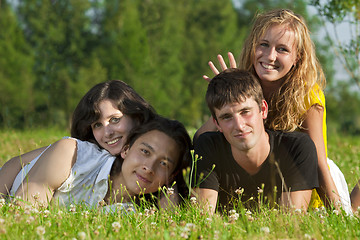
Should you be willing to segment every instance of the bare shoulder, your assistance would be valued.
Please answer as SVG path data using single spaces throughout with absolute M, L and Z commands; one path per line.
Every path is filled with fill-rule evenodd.
M 44 154 L 44 159 L 49 162 L 56 163 L 56 165 L 66 165 L 70 164 L 70 169 L 76 160 L 77 142 L 75 139 L 67 138 L 69 139 L 62 139 L 53 144 Z
M 39 159 L 32 169 L 29 173 L 29 177 L 38 178 L 36 177 L 41 176 L 49 182 L 49 184 L 53 183 L 55 188 L 59 183 L 61 183 L 66 180 L 70 173 L 71 169 L 75 162 L 77 156 L 76 152 L 77 148 L 77 144 L 76 140 L 72 139 L 61 139 L 48 148 Z
M 32 202 L 37 202 L 30 196 L 39 195 L 39 201 L 46 205 L 52 198 L 54 193 L 63 183 L 69 176 L 71 172 L 71 169 L 77 158 L 77 142 L 73 139 L 61 139 L 49 147 L 40 157 L 29 172 L 26 179 L 22 185 L 20 186 L 15 195 Z

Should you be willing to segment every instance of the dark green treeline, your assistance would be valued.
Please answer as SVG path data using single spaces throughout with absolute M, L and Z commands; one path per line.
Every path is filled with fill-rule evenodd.
M 238 57 L 244 40 L 255 12 L 276 7 L 290 8 L 308 18 L 305 1 L 235 1 L 236 5 L 230 0 L 60 0 L 34 0 L 18 1 L 12 5 L 2 0 L 0 14 L 0 109 L 0 122 L 2 127 L 23 128 L 38 126 L 54 126 L 67 127 L 73 110 L 84 93 L 97 83 L 111 79 L 121 79 L 131 85 L 163 115 L 180 120 L 188 127 L 198 127 L 209 114 L 203 100 L 207 84 L 202 78 L 203 73 L 212 76 L 207 61 L 216 59 L 216 54 L 231 51 Z

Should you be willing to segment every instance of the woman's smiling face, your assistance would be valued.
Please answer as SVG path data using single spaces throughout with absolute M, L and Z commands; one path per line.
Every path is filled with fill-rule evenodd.
M 111 100 L 106 99 L 99 103 L 100 116 L 98 120 L 91 124 L 92 131 L 95 138 L 99 145 L 110 152 L 112 155 L 116 155 L 120 153 L 126 141 L 128 135 L 135 125 L 133 120 L 128 116 L 123 114 Z
M 276 81 L 284 77 L 296 63 L 297 57 L 297 50 L 295 44 L 295 35 L 294 31 L 290 30 L 287 25 L 273 25 L 267 30 L 262 38 L 258 42 L 256 46 L 254 58 L 254 67 L 257 74 L 261 81 L 261 82 L 268 81 Z

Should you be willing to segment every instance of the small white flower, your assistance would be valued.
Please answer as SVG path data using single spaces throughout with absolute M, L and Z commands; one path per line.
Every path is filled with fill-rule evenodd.
M 334 211 L 333 209 L 333 212 L 335 215 L 339 215 L 339 211 L 335 209 Z
M 50 212 L 49 210 L 44 210 L 43 213 L 43 217 L 46 217 L 44 218 L 49 217 L 47 216 L 51 213 Z
M 30 223 L 34 221 L 36 219 L 32 216 L 28 216 L 30 217 L 26 220 L 26 223 L 30 224 Z
M 270 233 L 270 229 L 267 227 L 262 227 L 261 229 L 260 227 L 260 231 L 267 234 Z
M 235 213 L 231 215 L 230 214 L 229 219 L 231 222 L 235 221 L 239 218 L 239 214 L 237 213 Z
M 146 216 L 150 215 L 150 210 L 148 209 L 144 209 L 144 215 Z
M 219 239 L 219 232 L 220 231 L 216 230 L 214 232 L 214 239 Z
M 237 210 L 233 209 L 229 211 L 230 216 L 231 215 L 236 213 L 236 211 Z
M 151 210 L 150 208 L 150 215 L 152 215 L 156 212 L 156 208 L 152 208 Z
M 112 225 L 112 227 L 114 231 L 118 231 L 119 230 L 121 226 L 119 222 L 113 222 Z
M 39 199 L 40 195 L 39 191 L 38 193 L 37 191 L 36 193 L 31 196 L 36 200 Z
M 251 222 L 254 221 L 254 217 L 250 215 L 248 215 L 247 218 L 247 220 Z
M 305 240 L 306 239 L 312 239 L 311 235 L 310 235 L 306 233 L 304 235 Z
M 31 210 L 32 213 L 38 214 L 39 212 L 40 211 L 36 208 L 32 207 Z
M 0 207 L 4 206 L 5 204 L 5 199 L 1 198 L 0 201 Z
M 170 196 L 174 194 L 174 188 L 171 187 L 167 189 L 167 194 Z
M 194 204 L 198 201 L 197 200 L 196 197 L 191 197 L 190 200 L 191 203 Z
M 186 223 L 185 228 L 184 226 L 184 230 L 189 232 L 194 230 L 196 226 L 195 224 L 191 223 Z
M 81 240 L 87 239 L 86 238 L 86 233 L 84 232 L 79 232 L 78 234 L 78 238 Z
M 235 192 L 236 194 L 241 195 L 244 191 L 244 189 L 240 187 L 241 188 L 236 189 Z
M 38 226 L 36 229 L 36 233 L 41 236 L 45 234 L 45 227 L 41 226 Z
M 1 218 L 0 219 L 0 224 L 4 224 L 5 222 L 5 220 Z
M 76 206 L 72 204 L 69 206 L 69 211 L 72 212 L 76 212 Z
M 186 232 L 182 232 L 180 235 L 181 238 L 183 238 L 187 239 L 189 237 L 187 232 L 185 231 Z
M 247 210 L 245 214 L 246 215 L 252 215 L 252 212 L 249 210 Z
M 298 214 L 301 214 L 302 213 L 302 209 L 298 209 L 300 208 L 294 210 L 294 212 Z

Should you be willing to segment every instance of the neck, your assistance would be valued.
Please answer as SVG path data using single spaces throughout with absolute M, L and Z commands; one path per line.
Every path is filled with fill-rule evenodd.
M 273 81 L 266 81 L 260 80 L 262 89 L 263 91 L 264 97 L 267 102 L 270 103 L 271 97 L 273 94 L 274 93 L 279 90 L 283 83 L 284 82 L 283 79 L 279 79 L 281 80 Z
M 107 201 L 105 201 L 109 204 L 119 203 L 130 202 L 132 199 L 132 195 L 134 194 L 129 193 L 126 187 L 124 182 L 120 176 L 116 177 L 114 177 L 110 176 L 109 186 L 107 196 Z
M 108 185 L 108 190 L 106 195 L 104 199 L 107 204 L 110 204 L 119 203 L 132 201 L 131 200 L 132 195 L 127 191 L 125 183 L 123 176 L 121 172 L 121 167 L 122 163 L 119 161 L 115 160 L 111 170 Z
M 236 149 L 232 148 L 232 153 L 235 160 L 248 174 L 253 175 L 257 173 L 261 168 L 262 165 L 269 155 L 270 149 L 269 137 L 265 130 L 264 133 L 259 140 L 255 147 L 251 148 L 250 150 L 244 151 L 237 151 Z

